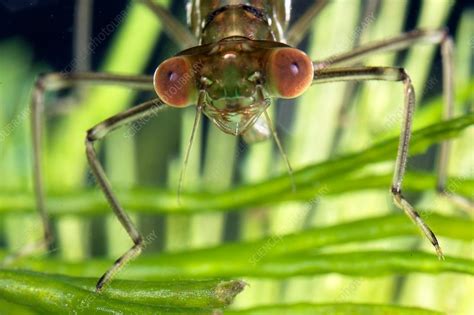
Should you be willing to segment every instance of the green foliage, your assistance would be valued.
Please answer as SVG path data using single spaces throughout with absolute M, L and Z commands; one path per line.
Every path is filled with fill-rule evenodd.
M 393 273 L 426 272 L 427 273 L 456 272 L 474 275 L 474 262 L 471 260 L 447 257 L 446 261 L 439 261 L 435 255 L 425 253 L 378 251 L 367 252 L 323 253 L 317 250 L 354 242 L 364 242 L 393 237 L 420 235 L 415 226 L 402 215 L 391 215 L 389 216 L 368 219 L 322 228 L 314 228 L 298 233 L 281 236 L 271 236 L 257 241 L 232 243 L 204 249 L 156 255 L 145 255 L 125 268 L 122 275 L 130 279 L 172 281 L 177 278 L 196 279 L 249 276 L 256 277 L 288 277 L 298 275 L 312 275 L 329 272 L 335 272 L 351 275 L 377 276 Z M 92 276 L 99 274 L 112 263 L 107 260 L 93 260 L 86 263 L 69 263 L 55 259 L 41 258 L 43 259 L 23 259 L 17 265 L 26 269 L 33 269 L 46 272 L 54 270 L 67 274 L 81 276 Z M 427 221 L 440 236 L 467 241 L 474 241 L 474 233 L 471 220 L 440 216 L 430 212 L 425 212 Z
M 32 307 L 36 310 L 46 313 L 63 314 L 65 309 L 72 309 L 77 314 L 104 314 L 114 312 L 130 314 L 155 314 L 160 313 L 206 314 L 215 308 L 221 308 L 230 304 L 235 296 L 245 287 L 245 283 L 237 281 L 175 281 L 171 282 L 131 281 L 120 280 L 113 283 L 103 292 L 99 293 L 95 292 L 96 279 L 76 278 L 50 275 L 21 271 L 1 270 L 0 275 L 0 292 L 2 298 L 18 304 Z
M 420 201 L 415 207 L 438 235 L 447 254 L 444 261 L 438 260 L 431 250 L 418 250 L 414 241 L 425 241 L 415 226 L 402 214 L 387 214 L 387 206 L 377 198 L 387 196 L 392 174 L 385 164 L 395 158 L 399 132 L 399 125 L 382 126 L 382 132 L 367 131 L 394 113 L 402 98 L 388 91 L 397 90 L 391 85 L 378 94 L 365 88 L 353 95 L 358 106 L 350 114 L 356 117 L 343 136 L 340 148 L 329 155 L 324 144 L 332 142 L 333 113 L 345 88 L 314 87 L 299 100 L 290 136 L 283 140 L 295 169 L 296 192 L 291 190 L 291 181 L 285 172 L 276 171 L 271 144 L 256 144 L 240 157 L 242 165 L 235 159 L 237 141 L 210 129 L 200 134 L 191 155 L 187 184 L 178 204 L 175 187 L 184 153 L 173 156 L 176 147 L 186 148 L 194 112 L 186 111 L 180 124 L 175 111 L 164 118 L 147 134 L 124 140 L 118 132 L 101 148 L 107 171 L 119 199 L 142 228 L 157 224 L 149 215 L 166 214 L 164 253 L 145 253 L 126 266 L 118 276 L 129 280 L 114 280 L 100 295 L 94 292 L 95 281 L 113 263 L 114 251 L 121 252 L 130 245 L 116 231 L 123 232 L 120 225 L 106 224 L 106 258 L 89 257 L 88 236 L 103 237 L 103 228 L 89 228 L 89 220 L 108 215 L 117 223 L 98 187 L 84 187 L 86 163 L 83 153 L 84 131 L 96 123 L 136 102 L 136 93 L 118 88 L 92 88 L 82 104 L 69 115 L 55 120 L 47 141 L 45 156 L 48 184 L 47 207 L 57 225 L 59 249 L 79 254 L 72 262 L 64 252 L 22 259 L 6 269 L 0 269 L 0 313 L 24 314 L 73 312 L 83 314 L 116 312 L 130 314 L 184 313 L 208 314 L 219 308 L 227 314 L 441 314 L 428 309 L 449 309 L 450 288 L 463 288 L 474 276 L 474 262 L 467 249 L 474 239 L 473 221 L 469 215 L 450 210 L 450 206 L 435 198 L 436 174 L 412 166 L 404 181 L 404 191 Z M 456 139 L 466 147 L 454 151 L 454 171 L 450 171 L 449 192 L 471 197 L 474 191 L 474 180 L 467 170 L 470 164 L 462 160 L 468 155 L 474 115 L 462 106 L 472 103 L 473 78 L 458 70 L 457 118 L 440 123 L 442 100 L 440 94 L 417 107 L 410 155 L 431 156 L 430 149 L 445 139 Z M 28 122 L 24 118 L 1 145 L 0 220 L 6 231 L 7 249 L 0 253 L 0 258 L 15 250 L 23 233 L 28 235 L 27 243 L 40 236 L 30 184 Z M 159 38 L 161 28 L 154 16 L 143 7 L 134 3 L 126 9 L 130 12 L 115 36 L 100 70 L 125 73 L 142 73 Z M 0 101 L 8 105 L 0 113 L 1 126 L 27 109 L 27 100 L 20 97 L 32 84 L 33 74 L 41 68 L 34 65 L 26 44 L 14 41 L 0 44 L 2 79 Z M 332 5 L 333 15 L 322 15 L 314 28 L 309 53 L 323 53 L 320 41 L 328 45 L 324 54 L 331 54 L 331 43 L 339 50 L 340 35 L 354 28 L 352 24 L 361 13 L 359 3 L 340 2 Z M 406 2 L 395 6 L 387 1 L 381 3 L 380 20 L 362 34 L 370 38 L 382 28 L 397 34 L 403 22 Z M 431 62 L 429 49 L 408 53 L 406 66 L 417 64 L 416 70 L 408 69 L 414 80 L 419 100 Z M 336 275 L 344 275 L 367 282 L 383 280 L 360 290 L 348 283 L 353 303 L 344 303 L 342 288 L 336 296 L 330 294 L 332 284 L 323 280 Z M 438 27 L 450 9 L 443 6 L 422 5 L 420 17 L 422 27 Z M 432 287 L 447 289 L 427 303 L 402 297 Z M 146 188 L 135 184 L 139 177 L 152 178 L 151 182 L 168 180 L 166 187 Z M 465 69 L 473 50 L 458 44 L 460 70 Z M 460 37 L 466 42 L 474 18 L 466 13 Z M 294 303 L 289 296 L 308 301 L 308 292 L 329 304 Z M 225 236 L 239 239 L 221 245 L 221 232 L 228 227 L 241 230 Z M 345 18 L 335 25 L 333 16 L 337 8 L 345 10 Z M 417 274 L 430 275 L 437 283 L 417 282 Z M 166 176 L 151 176 L 157 165 L 165 165 Z M 204 248 L 192 249 L 196 239 L 206 239 Z M 469 301 L 456 301 L 458 310 L 469 309 Z M 297 279 L 314 279 L 312 286 L 299 285 Z M 225 309 L 242 290 L 235 309 Z M 390 65 L 390 57 L 370 64 Z M 235 172 L 243 181 L 232 187 Z M 327 217 L 347 222 L 326 224 Z M 424 305 L 425 309 L 393 305 Z M 354 207 L 359 215 L 346 215 Z M 374 209 L 386 215 L 373 216 Z M 173 53 L 165 49 L 162 58 Z M 223 161 L 224 169 L 214 168 Z M 176 243 L 185 249 L 174 250 Z M 387 293 L 382 299 L 377 292 Z M 247 283 L 232 278 L 244 278 Z
M 396 153 L 398 138 L 392 138 L 365 150 L 313 165 L 309 166 L 294 173 L 295 182 L 298 188 L 296 192 L 291 192 L 291 180 L 286 174 L 255 184 L 245 185 L 222 192 L 214 193 L 207 192 L 191 193 L 183 193 L 178 204 L 176 191 L 165 191 L 145 189 L 119 191 L 124 205 L 131 211 L 136 211 L 153 213 L 158 212 L 181 213 L 203 211 L 227 211 L 238 208 L 243 209 L 264 204 L 268 205 L 287 200 L 298 200 L 310 202 L 315 196 L 335 194 L 359 190 L 389 187 L 391 174 L 352 177 L 348 178 L 348 174 L 355 172 L 366 165 L 391 159 Z M 48 202 L 48 210 L 53 214 L 95 214 L 108 212 L 106 201 L 98 190 L 82 193 L 75 193 L 52 195 Z M 439 141 L 454 137 L 463 130 L 474 124 L 474 115 L 466 115 L 455 119 L 429 126 L 415 132 L 412 137 L 412 152 L 420 153 Z M 0 193 L 0 212 L 19 211 L 32 211 L 34 203 L 33 196 L 29 194 L 10 192 Z M 424 174 L 408 174 L 406 183 L 406 187 L 413 190 L 424 190 L 435 187 L 435 177 Z M 474 180 L 458 179 L 459 184 L 455 186 L 452 192 L 461 194 L 469 197 L 474 188 Z M 344 182 L 339 181 L 342 177 L 346 178 Z
M 337 315 L 343 315 L 347 314 L 358 315 L 377 315 L 381 314 L 402 315 L 410 314 L 411 315 L 430 315 L 441 314 L 443 313 L 418 308 L 394 306 L 388 305 L 352 304 L 348 303 L 344 304 L 300 304 L 287 305 L 283 304 L 253 308 L 244 310 L 227 312 L 225 313 L 235 315 L 239 314 L 244 315 L 265 315 L 269 314 L 294 315 L 324 315 L 328 314 Z

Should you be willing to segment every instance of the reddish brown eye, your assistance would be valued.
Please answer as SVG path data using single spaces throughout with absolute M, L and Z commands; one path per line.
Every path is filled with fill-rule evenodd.
M 294 48 L 279 48 L 272 52 L 269 57 L 267 69 L 268 87 L 276 96 L 284 98 L 293 98 L 302 94 L 310 85 L 313 79 L 313 65 L 311 59 L 303 52 Z
M 190 105 L 195 101 L 196 90 L 193 72 L 190 61 L 184 57 L 173 57 L 166 60 L 156 69 L 154 76 L 154 85 L 157 95 L 168 105 L 176 107 L 182 107 Z

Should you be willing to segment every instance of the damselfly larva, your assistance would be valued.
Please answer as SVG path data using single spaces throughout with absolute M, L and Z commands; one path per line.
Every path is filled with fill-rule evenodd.
M 125 264 L 140 253 L 144 243 L 142 237 L 114 194 L 94 148 L 94 143 L 102 139 L 111 131 L 126 124 L 155 114 L 160 110 L 171 107 L 195 106 L 196 113 L 194 125 L 183 168 L 183 174 L 196 129 L 203 113 L 225 133 L 248 138 L 273 136 L 291 173 L 291 168 L 267 113 L 271 98 L 295 98 L 305 92 L 311 85 L 342 81 L 359 81 L 378 80 L 401 83 L 404 87 L 403 120 L 391 191 L 395 204 L 407 214 L 431 242 L 440 258 L 444 255 L 434 234 L 402 194 L 402 182 L 405 171 L 415 102 L 415 92 L 409 75 L 403 68 L 354 66 L 370 55 L 403 50 L 418 44 L 440 44 L 442 52 L 445 119 L 451 118 L 453 106 L 453 43 L 446 30 L 416 30 L 388 39 L 363 45 L 347 52 L 316 61 L 312 59 L 296 47 L 310 27 L 313 20 L 326 5 L 326 1 L 315 1 L 301 18 L 290 26 L 288 1 L 249 0 L 245 1 L 219 1 L 191 0 L 188 7 L 189 30 L 171 15 L 166 9 L 150 0 L 142 0 L 161 20 L 165 30 L 183 50 L 176 55 L 162 62 L 157 68 L 153 76 L 133 76 L 103 73 L 82 72 L 46 74 L 37 79 L 32 101 L 32 117 L 34 152 L 34 173 L 37 207 L 41 215 L 44 227 L 44 240 L 22 251 L 21 255 L 36 247 L 51 244 L 52 234 L 44 200 L 44 189 L 40 158 L 42 126 L 42 116 L 45 92 L 58 90 L 80 83 L 116 84 L 146 91 L 155 91 L 157 95 L 155 99 L 145 102 L 107 119 L 88 130 L 86 138 L 86 150 L 88 161 L 97 181 L 114 212 L 134 243 L 133 247 L 118 259 L 97 283 L 97 290 L 101 290 Z M 449 145 L 445 142 L 442 146 L 439 169 L 438 190 L 444 192 Z M 469 201 L 458 198 L 467 206 L 472 207 Z

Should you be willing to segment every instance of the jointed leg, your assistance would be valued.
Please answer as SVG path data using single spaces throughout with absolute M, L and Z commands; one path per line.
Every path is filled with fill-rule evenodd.
M 446 30 L 414 30 L 395 37 L 366 44 L 364 44 L 350 51 L 332 56 L 322 60 L 313 62 L 317 69 L 322 68 L 331 67 L 348 66 L 353 65 L 363 59 L 376 54 L 403 50 L 419 44 L 439 44 L 442 46 L 449 45 L 452 41 Z M 445 75 L 453 75 L 449 73 Z
M 86 72 L 91 71 L 91 57 L 92 51 L 89 44 L 91 37 L 93 0 L 76 0 L 74 10 L 73 52 L 73 57 L 70 64 L 67 65 L 62 72 Z M 71 86 L 71 92 L 65 97 L 63 97 L 52 106 L 48 113 L 50 115 L 66 114 L 79 105 L 87 93 L 87 89 L 85 87 Z
M 74 72 L 79 72 L 90 71 L 91 67 L 91 52 L 89 48 L 89 42 L 91 37 L 92 19 L 92 14 L 93 0 L 76 0 L 75 7 L 74 23 L 73 42 L 73 51 L 74 55 L 72 60 L 74 61 L 73 68 Z
M 385 67 L 354 67 L 352 68 L 331 68 L 316 70 L 314 76 L 313 83 L 322 83 L 344 81 L 360 81 L 373 80 L 396 81 L 403 82 L 405 99 L 404 104 L 404 117 L 403 121 L 393 179 L 392 182 L 391 191 L 395 204 L 407 214 L 410 218 L 420 229 L 434 246 L 439 258 L 443 257 L 442 251 L 434 234 L 406 199 L 402 195 L 402 182 L 405 170 L 407 160 L 412 121 L 415 103 L 415 92 L 410 78 L 403 68 Z
M 447 120 L 453 117 L 454 111 L 454 83 L 453 44 L 451 38 L 448 38 L 444 43 L 441 48 L 443 67 L 443 86 L 444 98 L 443 119 Z M 458 195 L 454 194 L 446 189 L 446 183 L 451 145 L 451 141 L 443 141 L 441 144 L 437 162 L 437 189 L 438 193 L 448 198 L 456 205 L 469 211 L 474 211 L 474 203 L 473 201 Z
M 111 84 L 144 90 L 153 90 L 152 77 L 148 76 L 139 76 L 117 75 L 101 73 L 49 73 L 39 77 L 36 82 L 32 97 L 31 121 L 32 127 L 33 157 L 33 171 L 34 187 L 36 199 L 36 205 L 42 221 L 44 232 L 44 239 L 33 244 L 29 244 L 22 248 L 17 252 L 5 259 L 3 263 L 8 264 L 20 257 L 29 255 L 34 252 L 42 248 L 46 248 L 51 244 L 53 237 L 49 217 L 46 210 L 45 204 L 42 168 L 42 157 L 41 153 L 42 145 L 43 114 L 44 110 L 44 96 L 46 92 L 55 91 L 72 86 L 77 83 L 86 83 Z
M 357 82 L 347 82 L 345 85 L 341 103 L 337 116 L 336 128 L 331 141 L 331 148 L 329 152 L 330 156 L 336 155 L 346 129 L 347 129 L 347 122 L 349 114 L 354 102 L 352 100 L 358 87 Z M 370 21 L 373 17 L 374 12 L 376 12 L 380 0 L 370 0 L 365 3 L 363 13 L 360 20 L 363 21 L 362 26 Z M 356 31 L 353 35 L 353 39 L 352 48 L 359 47 L 361 38 L 364 32 L 362 31 Z M 351 66 L 361 66 L 363 63 L 357 63 Z
M 141 253 L 143 245 L 143 239 L 137 230 L 133 223 L 120 204 L 113 192 L 111 186 L 101 165 L 96 155 L 94 147 L 94 142 L 103 138 L 111 131 L 123 125 L 152 115 L 156 115 L 158 111 L 166 107 L 158 98 L 141 104 L 126 111 L 103 121 L 88 131 L 86 139 L 86 152 L 89 164 L 96 179 L 99 185 L 118 219 L 127 232 L 134 243 L 134 245 L 124 254 L 120 258 L 116 260 L 114 264 L 99 280 L 96 287 L 97 291 L 101 290 L 126 263 Z
M 416 30 L 385 40 L 378 41 L 360 46 L 351 51 L 333 56 L 323 60 L 314 63 L 316 69 L 321 69 L 329 67 L 347 65 L 352 65 L 369 56 L 380 53 L 398 51 L 406 49 L 418 44 L 440 44 L 441 46 L 443 73 L 443 92 L 444 98 L 443 109 L 443 119 L 447 120 L 453 117 L 454 109 L 454 82 L 453 49 L 453 42 L 446 30 Z M 437 186 L 437 191 L 450 199 L 455 203 L 463 208 L 473 210 L 474 206 L 473 202 L 463 197 L 450 193 L 446 189 L 446 181 L 450 147 L 449 141 L 445 141 L 441 145 L 437 168 L 438 175 Z
M 160 20 L 162 22 L 164 30 L 171 39 L 182 49 L 184 49 L 198 45 L 198 41 L 194 35 L 189 31 L 187 27 L 170 14 L 168 10 L 161 5 L 152 0 L 138 0 L 150 8 L 150 10 L 154 12 Z
M 301 41 L 308 31 L 311 26 L 313 21 L 317 16 L 325 7 L 329 2 L 326 0 L 315 0 L 313 5 L 294 23 L 288 31 L 286 37 L 286 41 L 289 45 L 293 46 L 297 46 Z

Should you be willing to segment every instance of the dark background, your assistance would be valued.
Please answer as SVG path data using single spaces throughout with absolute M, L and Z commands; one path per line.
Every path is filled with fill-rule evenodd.
M 35 60 L 46 62 L 55 69 L 61 69 L 67 66 L 72 58 L 72 37 L 74 20 L 73 16 L 75 1 L 67 0 L 0 0 L 0 39 L 12 37 L 20 37 L 29 43 L 35 53 Z M 125 8 L 129 1 L 125 0 L 104 1 L 95 0 L 93 10 L 93 36 L 98 33 Z M 455 35 L 457 22 L 462 11 L 469 6 L 474 7 L 473 3 L 466 0 L 456 1 L 448 22 L 448 26 L 452 34 Z M 418 11 L 417 9 L 420 5 L 420 0 L 410 1 L 410 14 L 406 22 L 406 29 L 410 29 L 415 25 Z M 108 37 L 103 45 L 99 45 L 96 52 L 92 57 L 93 69 L 97 67 L 112 37 Z M 294 0 L 292 15 L 293 19 L 300 15 L 312 1 Z M 172 13 L 184 17 L 184 0 L 173 1 Z M 384 1 L 399 1 L 397 0 L 380 0 Z M 440 1 L 452 1 L 450 0 L 436 0 Z

